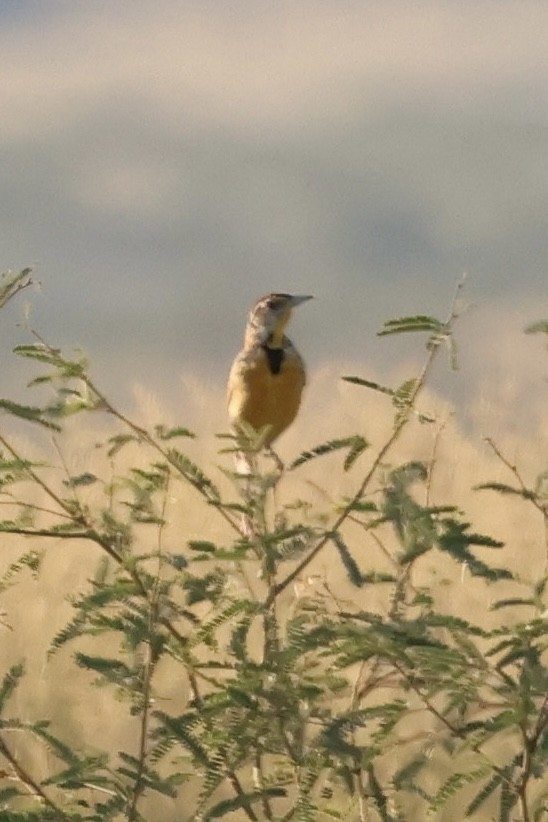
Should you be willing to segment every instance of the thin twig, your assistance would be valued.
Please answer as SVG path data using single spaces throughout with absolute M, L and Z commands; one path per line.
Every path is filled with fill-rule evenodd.
M 256 789 L 264 793 L 261 799 L 262 808 L 265 819 L 270 820 L 274 819 L 268 796 L 264 792 L 264 784 L 262 760 L 260 752 L 256 751 L 255 755 L 254 780 Z
M 432 446 L 431 456 L 427 468 L 427 473 L 425 495 L 425 506 L 429 507 L 431 503 L 431 495 L 433 476 L 437 461 L 437 454 L 442 434 L 448 422 L 448 417 L 437 427 Z
M 523 741 L 523 747 L 524 751 L 523 755 L 522 772 L 518 787 L 518 792 L 522 815 L 523 822 L 529 822 L 530 818 L 528 803 L 527 788 L 534 770 L 534 760 L 540 738 L 545 731 L 548 724 L 548 694 L 544 699 L 540 709 L 533 734 L 528 734 L 527 724 L 525 721 L 519 724 Z
M 367 822 L 369 815 L 367 797 L 367 791 L 364 784 L 363 777 L 363 769 L 360 767 L 356 775 L 356 779 L 358 790 L 358 795 L 359 817 L 360 822 Z
M 485 437 L 484 439 L 491 448 L 500 461 L 511 471 L 518 483 L 522 492 L 526 497 L 539 511 L 544 517 L 548 517 L 548 505 L 542 503 L 538 501 L 537 496 L 531 489 L 527 487 L 516 465 L 512 464 L 502 453 L 491 437 Z
M 31 277 L 32 268 L 25 268 L 12 278 L 11 282 L 9 282 L 2 287 L 0 282 L 0 308 L 3 308 L 17 293 L 36 283 Z
M 2 736 L 0 736 L 0 752 L 10 764 L 18 778 L 32 794 L 40 798 L 45 805 L 57 814 L 59 819 L 69 822 L 72 817 L 66 814 L 45 792 L 42 788 L 24 768 L 19 763 Z
M 75 518 L 71 515 L 41 506 L 14 499 L 12 500 L 0 500 L 0 505 L 10 506 L 11 505 L 37 512 L 50 514 L 71 521 Z
M 512 464 L 503 454 L 492 438 L 484 437 L 485 441 L 491 448 L 497 457 L 503 464 L 513 475 L 518 483 L 523 496 L 533 504 L 533 506 L 543 515 L 545 545 L 546 549 L 545 566 L 544 574 L 548 572 L 548 502 L 540 502 L 536 493 L 527 487 L 516 465 Z

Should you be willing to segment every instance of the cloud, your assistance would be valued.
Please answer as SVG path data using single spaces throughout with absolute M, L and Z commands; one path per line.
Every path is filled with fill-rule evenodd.
M 36 262 L 45 290 L 36 300 L 35 323 L 55 343 L 84 346 L 115 387 L 148 378 L 165 387 L 175 384 L 174 375 L 198 364 L 215 379 L 222 377 L 239 344 L 248 307 L 261 294 L 275 289 L 314 293 L 319 300 L 296 319 L 295 333 L 314 369 L 337 358 L 383 368 L 408 349 L 375 341 L 374 334 L 386 317 L 418 311 L 443 315 L 456 277 L 470 271 L 469 297 L 477 304 L 471 369 L 495 368 L 489 351 L 495 350 L 503 369 L 510 361 L 503 351 L 514 308 L 528 321 L 548 313 L 537 303 L 546 283 L 548 182 L 543 170 L 548 105 L 545 100 L 548 70 L 544 56 L 548 8 L 538 3 L 424 3 L 418 9 L 403 3 L 314 2 L 292 3 L 196 2 L 117 5 L 100 2 L 59 4 L 38 16 L 21 13 L 0 27 L 0 44 L 11 80 L 0 88 L 4 127 L 0 141 L 3 212 L 0 216 L 7 266 Z M 532 374 L 525 355 L 512 366 L 519 373 Z M 1 330 L 5 348 L 11 345 L 11 329 Z
M 0 100 L 12 136 L 47 135 L 76 121 L 98 101 L 110 96 L 120 102 L 132 94 L 147 100 L 173 125 L 184 132 L 190 122 L 242 129 L 251 124 L 294 131 L 314 114 L 334 125 L 329 114 L 347 105 L 351 92 L 359 93 L 364 104 L 386 107 L 386 94 L 399 103 L 411 94 L 456 108 L 497 101 L 497 96 L 526 85 L 532 93 L 545 86 L 543 23 L 548 24 L 548 9 L 532 1 L 518 4 L 481 2 L 472 7 L 428 2 L 412 9 L 408 4 L 303 2 L 299 4 L 257 2 L 251 11 L 248 3 L 156 3 L 153 13 L 147 3 L 137 2 L 126 8 L 102 2 L 65 4 L 35 21 L 31 16 L 6 27 L 0 40 L 9 63 L 11 82 L 4 86 Z M 530 102 L 515 94 L 514 107 L 521 110 Z

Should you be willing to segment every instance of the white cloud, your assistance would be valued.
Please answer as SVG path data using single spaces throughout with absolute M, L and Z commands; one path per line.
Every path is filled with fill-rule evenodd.
M 174 129 L 185 131 L 191 125 L 220 125 L 238 130 L 276 128 L 291 134 L 300 130 L 310 117 L 327 123 L 336 112 L 355 106 L 364 110 L 407 101 L 410 95 L 458 108 L 501 104 L 500 95 L 508 102 L 508 89 L 516 90 L 511 108 L 545 119 L 548 108 L 543 91 L 548 78 L 544 33 L 548 28 L 548 6 L 529 0 L 518 3 L 480 2 L 474 4 L 426 2 L 419 5 L 406 3 L 302 2 L 260 3 L 167 3 L 88 3 L 75 1 L 56 8 L 50 17 L 2 28 L 0 45 L 10 80 L 0 90 L 4 139 L 51 137 L 90 112 L 102 100 L 124 103 L 130 97 L 148 101 L 152 118 L 160 117 Z

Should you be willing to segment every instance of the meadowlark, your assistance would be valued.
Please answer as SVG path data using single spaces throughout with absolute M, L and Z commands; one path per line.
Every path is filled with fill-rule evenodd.
M 306 378 L 304 362 L 292 343 L 285 335 L 285 329 L 294 308 L 312 297 L 273 293 L 260 299 L 250 313 L 245 332 L 243 349 L 237 356 L 230 371 L 228 383 L 228 413 L 233 427 L 237 430 L 242 423 L 249 425 L 256 431 L 263 431 L 262 443 L 269 448 L 276 439 L 294 420 L 298 411 Z

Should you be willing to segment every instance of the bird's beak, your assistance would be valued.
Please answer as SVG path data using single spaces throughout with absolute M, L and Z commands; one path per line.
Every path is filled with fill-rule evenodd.
M 304 296 L 291 296 L 290 300 L 290 304 L 292 308 L 297 306 L 304 302 L 309 300 L 313 298 L 312 295 L 308 295 Z

